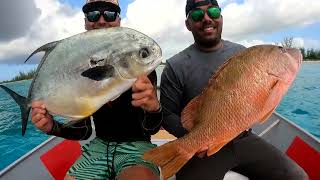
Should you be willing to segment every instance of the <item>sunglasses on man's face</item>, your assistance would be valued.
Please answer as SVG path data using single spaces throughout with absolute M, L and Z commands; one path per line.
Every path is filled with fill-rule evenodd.
M 221 15 L 221 9 L 218 7 L 209 7 L 206 11 L 202 9 L 198 9 L 191 11 L 188 15 L 188 17 L 192 17 L 190 18 L 195 22 L 197 22 L 202 21 L 205 15 L 206 12 L 210 18 L 214 20 L 214 19 L 218 19 Z
M 85 15 L 88 21 L 91 22 L 97 22 L 100 18 L 102 15 L 103 17 L 106 22 L 111 22 L 115 21 L 118 15 L 119 15 L 118 12 L 106 11 L 91 11 L 86 13 L 85 14 Z

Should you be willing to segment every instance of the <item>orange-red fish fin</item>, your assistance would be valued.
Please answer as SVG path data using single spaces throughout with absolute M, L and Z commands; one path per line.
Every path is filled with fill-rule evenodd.
M 189 131 L 198 123 L 197 119 L 200 106 L 201 96 L 199 95 L 192 99 L 183 110 L 181 114 L 181 122 L 184 128 L 188 130 Z
M 207 151 L 207 156 L 210 156 L 214 154 L 219 151 L 222 147 L 226 145 L 228 142 L 224 141 L 218 144 L 215 144 L 211 146 L 210 145 Z
M 269 118 L 272 114 L 276 108 L 275 106 L 273 109 L 266 114 L 264 114 L 266 115 L 262 117 L 264 118 L 261 118 L 260 123 L 261 124 L 268 120 Z
M 164 180 L 165 180 L 176 174 L 183 166 L 193 155 L 191 154 L 182 153 L 185 152 L 178 149 L 180 148 L 178 144 L 174 141 L 167 143 L 158 147 L 152 149 L 144 153 L 143 158 L 144 160 L 149 161 L 155 164 L 161 168 L 161 173 Z
M 281 80 L 277 79 L 274 83 L 270 90 L 270 93 L 267 100 L 266 99 L 265 104 L 262 112 L 264 113 L 262 117 L 259 122 L 262 124 L 263 123 L 270 117 L 276 108 L 278 104 L 279 104 L 281 100 L 281 95 L 280 97 L 279 92 L 283 91 L 284 85 L 285 85 Z

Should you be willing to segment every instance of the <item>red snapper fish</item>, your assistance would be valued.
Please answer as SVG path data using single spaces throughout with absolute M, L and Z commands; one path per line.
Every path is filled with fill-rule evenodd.
M 184 109 L 181 115 L 181 119 L 183 126 L 190 132 L 182 137 L 150 150 L 145 153 L 143 157 L 146 160 L 160 166 L 163 178 L 166 179 L 173 175 L 190 159 L 198 152 L 202 151 L 206 151 L 207 156 L 213 155 L 234 138 L 257 123 L 262 123 L 268 119 L 279 104 L 294 80 L 301 65 L 302 59 L 301 52 L 297 49 L 287 48 L 271 45 L 258 45 L 247 49 L 237 54 L 224 63 L 219 69 L 211 78 L 207 86 L 201 94 L 191 100 Z

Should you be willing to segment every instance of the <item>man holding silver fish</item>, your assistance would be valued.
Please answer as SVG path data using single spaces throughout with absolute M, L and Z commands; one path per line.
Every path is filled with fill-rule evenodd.
M 179 138 L 190 132 L 185 129 L 191 129 L 193 126 L 192 122 L 188 122 L 187 127 L 181 124 L 187 125 L 181 121 L 180 115 L 186 105 L 195 97 L 201 93 L 208 83 L 213 74 L 224 62 L 237 53 L 246 48 L 238 44 L 227 41 L 221 39 L 223 20 L 220 8 L 216 0 L 187 0 L 186 7 L 186 18 L 185 23 L 188 30 L 192 32 L 195 42 L 184 50 L 168 60 L 161 79 L 161 101 L 164 111 L 163 127 L 172 134 Z M 300 167 L 278 150 L 258 136 L 247 130 L 242 133 L 210 157 L 206 156 L 207 149 L 203 149 L 180 169 L 176 175 L 176 180 L 192 180 L 199 179 L 204 180 L 223 179 L 229 169 L 244 175 L 250 179 L 256 179 L 260 180 L 267 179 L 282 179 L 299 180 L 308 179 L 307 173 Z
M 155 165 L 141 159 L 142 153 L 156 146 L 150 142 L 150 136 L 159 130 L 162 119 L 162 114 L 161 107 L 157 99 L 156 90 L 156 74 L 154 70 L 149 76 L 140 76 L 133 85 L 131 89 L 125 92 L 115 100 L 106 104 L 93 114 L 92 118 L 95 125 L 96 134 L 96 138 L 83 147 L 83 154 L 70 169 L 64 179 L 118 179 L 122 180 L 137 179 L 146 180 L 159 179 L 159 170 Z M 54 120 L 52 116 L 47 113 L 45 106 L 42 102 L 36 101 L 32 103 L 32 121 L 36 127 L 47 134 L 73 140 L 81 140 L 88 139 L 92 133 L 91 120 L 88 118 L 69 125 L 64 125 Z M 82 8 L 85 15 L 85 29 L 89 31 L 95 29 L 115 27 L 120 26 L 120 9 L 118 0 L 86 0 L 86 4 Z

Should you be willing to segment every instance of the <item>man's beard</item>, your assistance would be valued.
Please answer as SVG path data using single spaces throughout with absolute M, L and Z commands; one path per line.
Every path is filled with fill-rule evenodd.
M 211 48 L 217 45 L 217 43 L 218 45 L 221 39 L 221 33 L 220 35 L 212 39 L 196 38 L 195 39 L 196 44 L 197 44 L 202 47 L 209 48 Z

